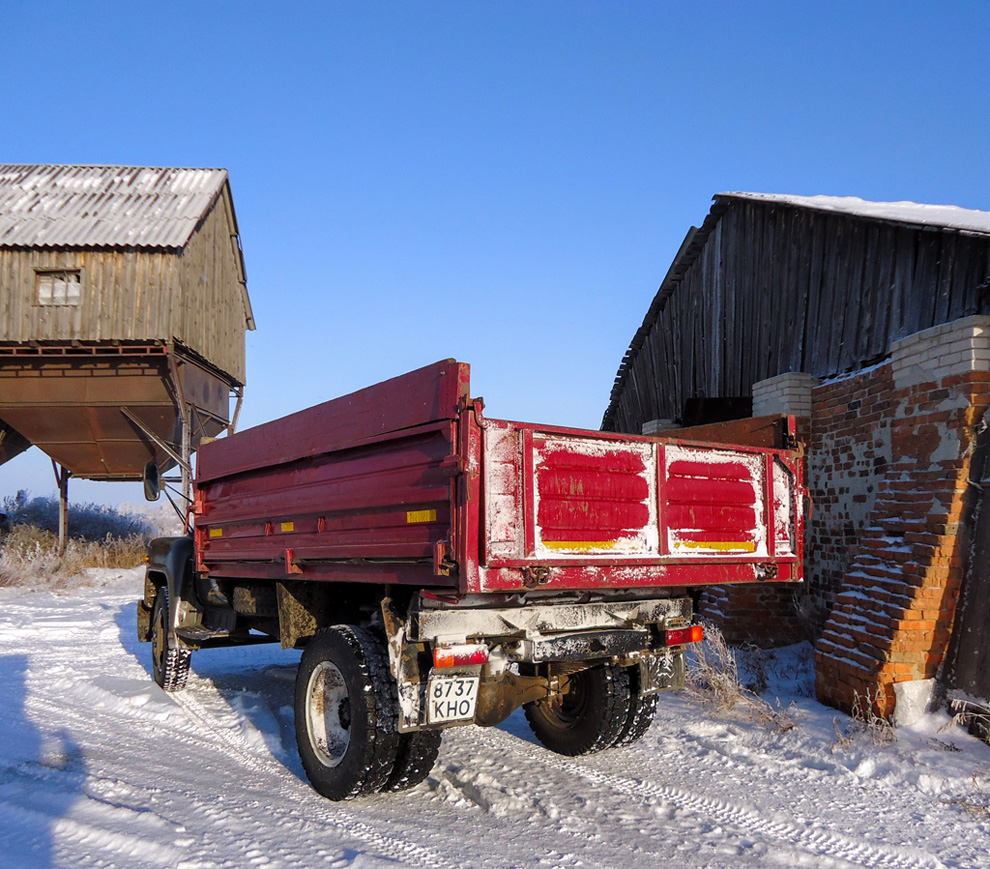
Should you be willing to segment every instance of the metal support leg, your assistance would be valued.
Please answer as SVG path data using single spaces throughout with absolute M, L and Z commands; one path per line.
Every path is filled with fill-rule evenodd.
M 191 503 L 191 478 L 192 426 L 191 407 L 184 403 L 181 407 L 181 451 L 182 461 L 180 465 L 181 469 L 181 489 L 186 509 L 186 528 L 189 529 L 189 511 Z
M 60 466 L 52 458 L 52 464 L 59 492 L 59 515 L 58 550 L 60 556 L 66 552 L 68 537 L 68 485 L 71 474 L 67 468 Z

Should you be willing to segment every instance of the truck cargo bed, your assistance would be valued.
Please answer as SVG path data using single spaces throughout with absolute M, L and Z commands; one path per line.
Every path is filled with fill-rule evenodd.
M 303 579 L 416 585 L 461 593 L 512 592 L 530 589 L 625 588 L 761 581 L 798 581 L 801 577 L 803 516 L 801 455 L 796 451 L 737 447 L 542 426 L 484 418 L 480 401 L 470 398 L 469 365 L 447 360 L 201 447 L 195 485 L 197 570 L 212 577 L 268 580 Z

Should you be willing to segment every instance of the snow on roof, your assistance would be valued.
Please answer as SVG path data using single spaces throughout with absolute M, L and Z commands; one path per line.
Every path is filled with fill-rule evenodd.
M 0 165 L 0 247 L 105 247 L 182 248 L 189 241 L 197 225 L 216 200 L 228 177 L 225 169 L 208 169 L 57 165 Z
M 990 234 L 990 212 L 968 209 L 957 206 L 921 204 L 908 201 L 892 202 L 872 202 L 856 197 L 844 197 L 820 195 L 810 196 L 737 192 L 718 193 L 714 198 L 731 198 L 793 205 L 823 211 L 828 211 L 913 225 L 932 226 Z

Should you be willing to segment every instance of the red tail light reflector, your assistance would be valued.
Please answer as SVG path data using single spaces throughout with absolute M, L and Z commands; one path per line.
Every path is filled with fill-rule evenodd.
M 671 646 L 699 642 L 704 639 L 704 631 L 702 625 L 693 625 L 688 627 L 669 630 L 665 631 L 665 639 L 666 645 Z
M 462 644 L 450 646 L 439 646 L 434 649 L 433 655 L 435 667 L 440 668 L 487 664 L 489 660 L 489 650 L 487 646 L 478 644 Z

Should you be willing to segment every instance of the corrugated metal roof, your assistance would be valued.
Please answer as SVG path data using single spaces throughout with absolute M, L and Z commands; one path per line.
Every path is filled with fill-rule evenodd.
M 207 213 L 229 178 L 225 169 L 214 169 L 52 165 L 0 165 L 0 247 L 99 247 L 182 248 L 188 242 L 201 218 Z
M 876 202 L 850 196 L 844 197 L 820 195 L 810 196 L 737 192 L 727 192 L 715 195 L 715 199 L 730 198 L 782 204 L 913 225 L 928 226 L 990 234 L 990 212 L 963 208 L 958 206 L 925 204 L 908 201 L 890 202 Z

